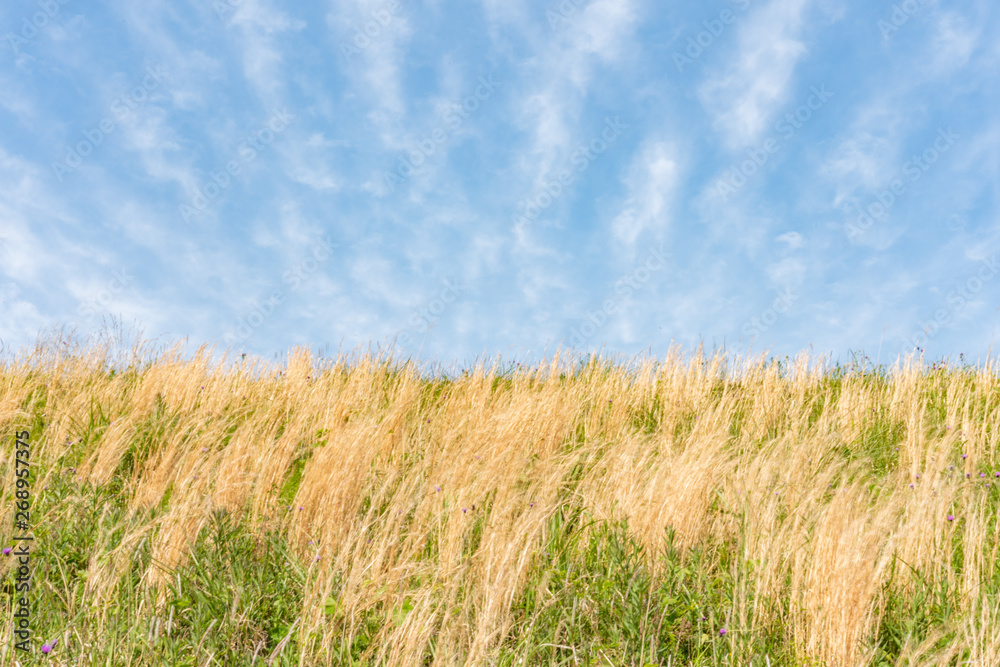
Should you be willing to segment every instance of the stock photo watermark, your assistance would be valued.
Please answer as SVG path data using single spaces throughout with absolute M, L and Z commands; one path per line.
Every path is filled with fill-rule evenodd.
M 220 196 L 231 184 L 233 180 L 245 166 L 254 161 L 260 153 L 275 140 L 277 136 L 287 128 L 295 116 L 286 110 L 274 112 L 268 123 L 262 128 L 252 132 L 236 146 L 239 158 L 228 161 L 223 168 L 209 172 L 210 180 L 200 188 L 196 188 L 189 204 L 181 203 L 178 209 L 185 222 L 207 209 L 210 202 Z
M 862 209 L 855 223 L 848 224 L 847 233 L 851 241 L 857 241 L 877 221 L 885 221 L 891 209 L 907 191 L 907 186 L 903 178 L 906 177 L 912 183 L 918 182 L 923 176 L 954 144 L 961 135 L 955 134 L 949 126 L 948 128 L 939 129 L 936 137 L 932 144 L 921 153 L 913 156 L 903 164 L 901 177 L 894 178 L 886 189 L 880 190 L 875 196 L 875 200 Z
M 220 20 L 225 20 L 228 14 L 233 13 L 241 6 L 243 5 L 244 0 L 213 0 L 212 6 L 214 11 Z
M 399 159 L 398 167 L 394 172 L 384 171 L 384 181 L 391 193 L 422 166 L 436 151 L 438 147 L 444 145 L 450 138 L 448 130 L 443 127 L 437 127 L 428 136 L 418 141 L 405 157 Z M 493 80 L 493 73 L 485 77 L 481 76 L 477 79 L 479 83 L 472 94 L 467 97 L 459 104 L 455 104 L 442 116 L 450 131 L 457 131 L 468 118 L 485 102 L 491 98 L 495 91 L 502 83 Z
M 16 649 L 26 653 L 30 652 L 32 607 L 30 597 L 32 591 L 31 544 L 34 538 L 31 532 L 31 452 L 30 433 L 26 431 L 15 432 L 15 445 L 14 474 L 16 481 L 13 486 L 16 490 L 9 494 L 13 499 L 14 528 L 21 534 L 13 536 L 17 548 L 4 548 L 3 554 L 15 558 L 16 566 L 11 566 L 16 584 L 11 592 L 18 594 L 11 597 L 12 606 L 17 608 L 13 613 L 13 634 L 18 641 L 14 644 Z
M 112 278 L 94 299 L 80 303 L 77 309 L 77 314 L 88 320 L 92 320 L 106 310 L 113 301 L 115 297 L 125 291 L 134 280 L 133 276 L 124 268 L 113 274 Z
M 770 306 L 748 320 L 740 330 L 743 335 L 755 339 L 776 323 L 780 316 L 788 312 L 798 298 L 786 288 L 783 292 L 779 292 L 777 297 L 773 300 Z
M 65 148 L 66 153 L 62 162 L 56 161 L 52 163 L 53 172 L 59 181 L 63 181 L 64 176 L 74 171 L 83 164 L 84 160 L 95 151 L 116 128 L 119 122 L 124 121 L 150 98 L 150 94 L 160 86 L 166 74 L 162 67 L 146 67 L 146 74 L 140 83 L 130 89 L 127 93 L 116 98 L 109 107 L 113 117 L 106 117 L 100 120 L 94 128 L 81 130 L 84 138 L 74 146 Z
M 239 318 L 235 326 L 224 335 L 224 341 L 230 345 L 243 342 L 249 339 L 256 330 L 272 317 L 276 310 L 288 298 L 285 289 L 275 289 L 265 300 L 255 302 L 251 311 L 243 317 Z M 340 246 L 331 242 L 327 235 L 313 241 L 309 254 L 284 273 L 281 280 L 290 290 L 297 291 L 319 270 L 320 266 L 332 258 L 332 249 Z
M 663 270 L 667 265 L 666 260 L 670 255 L 662 247 L 650 251 L 645 261 L 630 273 L 618 279 L 614 285 L 615 297 L 604 299 L 600 308 L 587 312 L 583 321 L 571 329 L 568 349 L 576 349 L 582 346 L 610 321 L 613 315 L 623 311 L 624 306 L 634 293 L 642 289 L 650 280 L 653 273 Z
M 603 130 L 589 142 L 578 146 L 571 156 L 570 163 L 576 168 L 575 172 L 567 168 L 563 168 L 552 178 L 547 180 L 541 191 L 518 204 L 519 211 L 511 215 L 511 222 L 516 226 L 523 226 L 533 221 L 569 188 L 575 181 L 598 157 L 604 153 L 629 126 L 621 122 L 619 116 L 614 119 L 606 118 Z
M 425 305 L 419 308 L 411 317 L 411 327 L 397 332 L 395 340 L 402 350 L 412 350 L 417 344 L 416 337 L 420 336 L 423 331 L 425 335 L 450 305 L 456 302 L 467 288 L 456 280 L 443 279 L 444 286 L 435 298 Z
M 546 10 L 545 15 L 551 29 L 555 30 L 562 26 L 576 11 L 586 0 L 561 0 L 554 8 Z
M 397 0 L 389 0 L 384 6 L 371 12 L 371 20 L 366 21 L 363 26 L 354 28 L 354 34 L 350 42 L 341 42 L 340 51 L 346 58 L 348 63 L 351 63 L 354 57 L 359 55 L 373 43 L 392 22 L 394 17 L 398 16 L 402 11 L 402 4 Z
M 908 337 L 903 337 L 904 349 L 910 346 L 918 348 L 933 339 L 943 326 L 949 323 L 956 314 L 967 307 L 972 300 L 997 273 L 1000 269 L 1000 265 L 995 254 L 990 258 L 981 260 L 981 264 L 975 274 L 969 277 L 963 282 L 956 284 L 946 297 L 947 307 L 936 310 L 932 318 L 919 323 L 920 328 Z
M 788 112 L 773 126 L 779 137 L 770 136 L 757 147 L 747 150 L 747 159 L 727 169 L 724 176 L 716 185 L 716 193 L 725 202 L 749 181 L 752 176 L 758 172 L 781 147 L 783 140 L 791 139 L 812 118 L 814 113 L 820 110 L 833 95 L 824 85 L 810 87 L 811 95 L 792 112 Z
M 724 9 L 714 18 L 705 20 L 701 23 L 705 29 L 692 36 L 689 36 L 683 53 L 675 51 L 672 57 L 678 72 L 682 73 L 685 66 L 693 64 L 706 50 L 710 48 L 725 31 L 726 27 L 735 23 L 737 17 L 732 9 Z M 751 0 L 732 0 L 738 10 L 743 11 L 749 7 Z
M 902 28 L 909 20 L 913 16 L 921 9 L 930 4 L 930 0 L 907 0 L 897 5 L 892 5 L 892 11 L 887 18 L 880 19 L 877 24 L 883 38 L 887 38 Z
M 10 32 L 4 34 L 3 39 L 15 54 L 20 54 L 20 49 L 36 37 L 40 32 L 46 28 L 55 17 L 59 15 L 62 6 L 67 4 L 72 0 L 40 0 L 36 3 L 41 10 L 33 13 L 30 17 L 26 15 L 22 17 L 21 28 L 18 33 Z

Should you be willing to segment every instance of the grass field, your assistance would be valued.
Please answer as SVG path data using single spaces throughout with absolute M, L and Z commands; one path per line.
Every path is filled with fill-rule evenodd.
M 113 358 L 107 347 L 77 348 L 52 344 L 7 359 L 0 368 L 0 420 L 4 445 L 0 476 L 0 544 L 12 548 L 16 534 L 15 432 L 31 433 L 31 655 L 14 650 L 15 560 L 0 557 L 0 661 L 4 665 L 960 665 L 1000 665 L 1000 445 L 1000 379 L 991 366 L 907 363 L 888 370 L 859 364 L 832 367 L 819 360 L 728 360 L 675 350 L 665 359 L 554 358 L 535 367 L 483 363 L 454 378 L 426 376 L 411 365 L 368 353 L 323 360 L 297 349 L 281 367 L 247 359 L 213 366 L 209 349 L 187 357 L 175 350 Z

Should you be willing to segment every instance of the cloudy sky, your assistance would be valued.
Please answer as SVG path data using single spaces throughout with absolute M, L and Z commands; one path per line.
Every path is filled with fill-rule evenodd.
M 269 358 L 299 344 L 332 351 L 393 344 L 404 355 L 463 366 L 478 357 L 537 358 L 563 348 L 663 355 L 671 344 L 790 355 L 809 349 L 846 361 L 852 349 L 884 362 L 919 347 L 930 358 L 984 358 L 1000 339 L 1000 8 L 990 0 L 878 2 L 855 0 L 727 0 L 660 2 L 641 0 L 327 0 L 145 0 L 7 0 L 0 7 L 0 333 L 6 349 L 19 348 L 56 325 L 94 332 L 114 317 L 153 338 L 213 344 Z

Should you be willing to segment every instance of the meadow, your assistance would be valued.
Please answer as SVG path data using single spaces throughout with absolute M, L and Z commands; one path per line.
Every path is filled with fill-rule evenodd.
M 994 366 L 902 360 L 887 370 L 863 359 L 844 366 L 809 357 L 733 359 L 675 348 L 661 359 L 556 355 L 534 366 L 484 361 L 453 377 L 425 374 L 412 362 L 368 351 L 328 358 L 297 348 L 280 364 L 236 356 L 213 364 L 213 351 L 121 349 L 50 343 L 12 355 L 0 364 L 0 545 L 15 546 L 15 433 L 27 430 L 31 442 L 32 654 L 14 650 L 15 560 L 0 556 L 0 664 L 7 665 L 837 665 L 1000 665 L 1000 444 L 1000 381 Z

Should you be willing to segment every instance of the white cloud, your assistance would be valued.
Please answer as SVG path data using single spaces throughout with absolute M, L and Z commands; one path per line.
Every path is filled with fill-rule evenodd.
M 795 250 L 801 248 L 805 242 L 801 234 L 793 231 L 778 235 L 775 240 L 786 244 L 789 250 Z
M 801 284 L 806 272 L 805 264 L 801 260 L 793 258 L 786 258 L 768 265 L 766 271 L 773 285 L 779 287 L 784 287 Z
M 967 64 L 973 52 L 978 46 L 981 28 L 971 26 L 965 18 L 957 12 L 944 12 L 938 16 L 935 27 L 936 31 L 931 42 L 931 50 L 934 56 L 933 72 L 938 75 L 946 74 Z
M 288 80 L 288 74 L 283 55 L 274 42 L 274 35 L 290 31 L 301 32 L 307 25 L 304 21 L 291 19 L 288 15 L 269 6 L 271 4 L 262 0 L 241 0 L 231 22 L 241 29 L 242 37 L 244 76 L 255 86 L 262 104 L 265 108 L 285 105 L 285 87 Z
M 734 150 L 744 148 L 758 141 L 773 115 L 787 100 L 789 87 L 796 64 L 806 52 L 806 46 L 797 38 L 803 21 L 801 16 L 808 0 L 774 0 L 748 18 L 739 32 L 739 50 L 732 60 L 733 64 L 717 75 L 710 78 L 699 87 L 698 96 L 705 109 L 715 117 L 715 126 L 722 132 L 729 147 Z
M 661 141 L 647 145 L 634 159 L 626 179 L 629 195 L 621 212 L 611 224 L 615 239 L 624 244 L 633 245 L 642 232 L 649 230 L 663 233 L 669 222 L 670 210 L 678 184 L 679 168 L 672 148 Z

